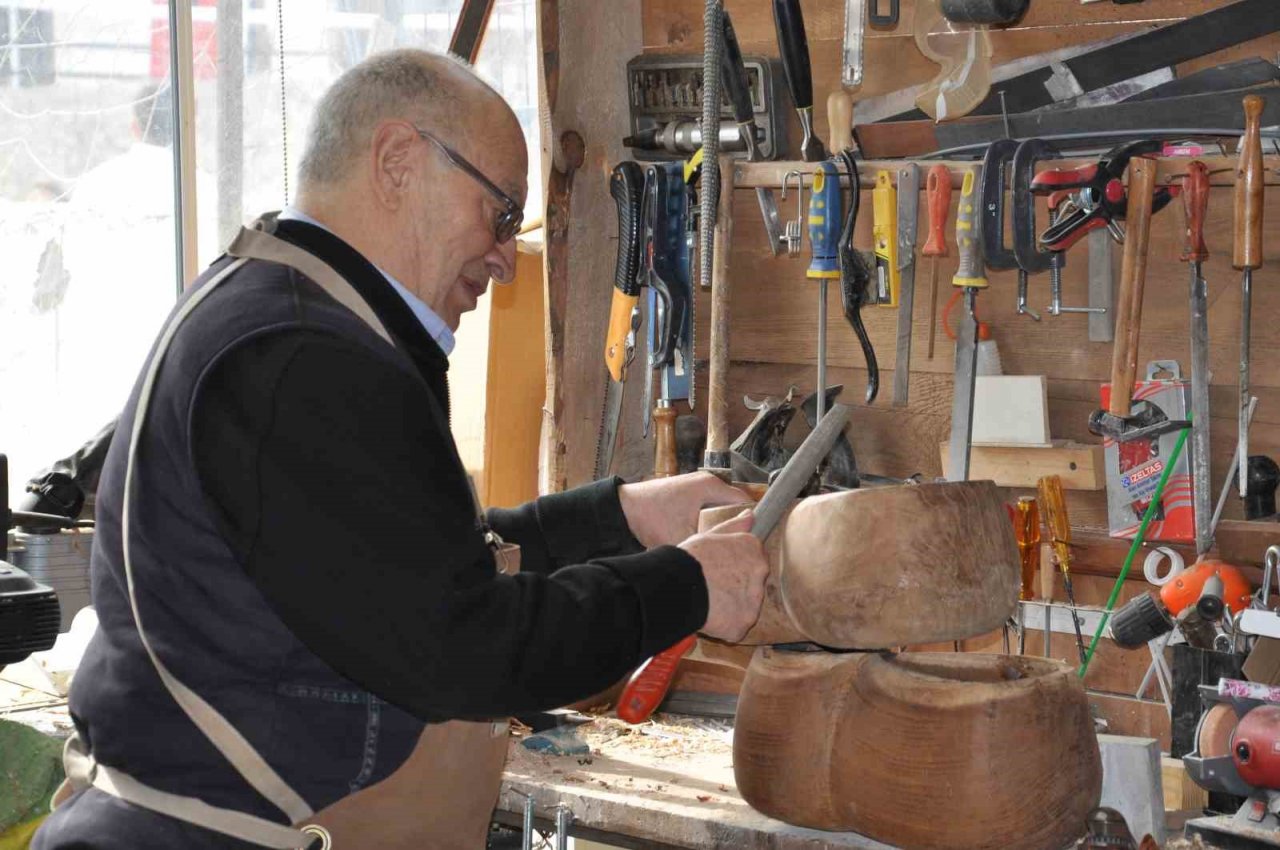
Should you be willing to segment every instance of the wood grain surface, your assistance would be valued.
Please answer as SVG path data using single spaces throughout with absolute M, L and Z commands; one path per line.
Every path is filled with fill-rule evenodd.
M 851 829 L 886 843 L 921 850 L 968 850 L 1063 847 L 1084 831 L 1084 816 L 1097 802 L 1101 788 L 1101 764 L 1084 691 L 1069 665 L 1026 657 L 946 653 L 846 654 L 791 652 L 762 648 L 755 654 L 742 688 L 735 726 L 734 764 L 738 790 L 754 808 L 779 820 L 822 829 Z

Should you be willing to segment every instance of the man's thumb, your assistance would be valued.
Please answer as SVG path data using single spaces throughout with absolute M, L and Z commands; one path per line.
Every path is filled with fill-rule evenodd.
M 751 509 L 746 509 L 741 513 L 717 525 L 709 531 L 714 534 L 746 533 L 750 531 L 754 522 L 754 515 Z

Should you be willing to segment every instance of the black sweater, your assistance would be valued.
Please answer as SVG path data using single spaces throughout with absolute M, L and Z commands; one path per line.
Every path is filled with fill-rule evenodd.
M 478 583 L 473 548 L 455 549 L 432 534 L 432 516 L 457 515 L 456 458 L 451 439 L 422 386 L 357 344 L 324 332 L 295 329 L 258 338 L 221 358 L 194 401 L 194 456 L 197 472 L 235 555 L 284 622 L 310 650 L 344 676 L 425 720 L 489 716 L 554 707 L 602 690 L 636 664 L 702 626 L 707 612 L 707 589 L 697 561 L 671 545 L 644 552 L 629 531 L 617 498 L 616 481 L 606 481 L 540 499 L 515 509 L 488 511 L 487 521 L 503 537 L 522 546 L 522 571 L 514 580 L 485 573 Z M 333 234 L 299 221 L 284 221 L 276 234 L 327 261 L 357 288 L 417 367 L 442 410 L 448 411 L 447 359 L 394 289 L 368 261 Z

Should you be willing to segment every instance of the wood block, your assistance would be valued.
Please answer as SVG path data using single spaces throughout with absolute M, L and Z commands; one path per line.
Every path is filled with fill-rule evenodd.
M 1046 378 L 1042 375 L 985 375 L 976 377 L 973 419 L 972 441 L 974 445 L 1010 445 L 1048 447 L 1050 440 Z
M 738 705 L 733 762 L 738 791 L 756 810 L 789 823 L 827 830 L 852 830 L 896 847 L 959 850 L 1062 847 L 1083 832 L 1085 814 L 1097 804 L 1102 782 L 1101 762 L 1083 689 L 1071 666 L 1039 658 L 955 653 L 849 654 L 790 652 L 761 647 L 752 660 Z
M 1188 775 L 1182 760 L 1164 756 L 1161 761 L 1163 797 L 1165 811 L 1202 810 L 1208 803 L 1208 791 L 1196 784 Z
M 1020 446 L 972 446 L 970 457 L 970 480 L 993 480 L 998 486 L 1013 487 L 1035 487 L 1040 477 L 1053 474 L 1060 475 L 1065 489 L 1099 491 L 1105 489 L 1105 471 L 1103 446 L 1056 441 L 1047 448 Z M 939 444 L 942 468 L 948 468 L 949 444 L 945 442 Z

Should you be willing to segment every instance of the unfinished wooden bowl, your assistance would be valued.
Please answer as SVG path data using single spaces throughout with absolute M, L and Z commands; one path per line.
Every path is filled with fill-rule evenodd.
M 828 647 L 846 649 L 878 649 L 967 638 L 1001 627 L 1017 605 L 1020 565 L 1011 525 L 993 482 L 978 481 L 878 487 L 812 497 L 798 502 L 766 543 L 771 569 L 760 619 L 740 643 L 771 644 L 809 641 Z M 703 510 L 699 526 L 705 530 L 740 513 L 741 505 Z
M 1087 813 L 1097 805 L 1101 788 L 1101 762 L 1085 693 L 1071 666 L 1044 658 L 955 653 L 859 653 L 791 652 L 761 647 L 752 659 L 739 699 L 734 737 L 734 768 L 739 793 L 758 811 L 789 823 L 818 829 L 854 831 L 894 846 L 916 850 L 1059 850 L 1085 831 Z

